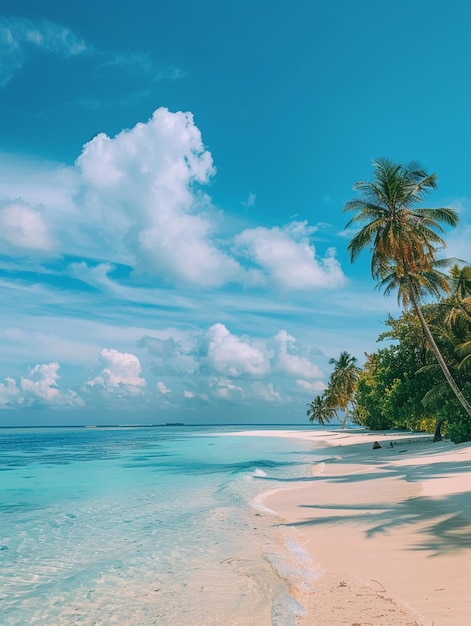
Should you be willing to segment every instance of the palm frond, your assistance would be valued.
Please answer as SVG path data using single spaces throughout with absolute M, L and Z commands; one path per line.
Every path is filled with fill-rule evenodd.
M 449 387 L 446 381 L 437 385 L 428 391 L 427 391 L 422 400 L 422 404 L 426 407 L 436 403 L 444 398 L 448 395 L 449 391 Z

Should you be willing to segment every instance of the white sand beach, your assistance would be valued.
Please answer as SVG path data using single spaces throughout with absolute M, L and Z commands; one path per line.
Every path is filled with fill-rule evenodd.
M 301 437 L 312 441 L 317 453 L 320 445 L 328 445 L 324 462 L 313 464 L 313 480 L 266 495 L 262 504 L 278 513 L 283 524 L 296 528 L 298 539 L 324 573 L 316 580 L 314 592 L 303 592 L 299 599 L 308 612 L 299 622 L 304 626 L 384 626 L 388 625 L 445 626 L 468 626 L 471 622 L 471 598 L 469 592 L 471 573 L 471 444 L 455 445 L 447 441 L 432 443 L 431 435 L 361 432 L 352 430 L 343 432 L 256 431 L 250 434 L 270 436 Z M 380 442 L 381 448 L 373 449 L 374 441 Z

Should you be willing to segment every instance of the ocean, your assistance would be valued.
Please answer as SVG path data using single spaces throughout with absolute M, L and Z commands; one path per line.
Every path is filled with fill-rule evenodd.
M 164 426 L 158 427 L 36 428 L 0 429 L 0 608 L 2 626 L 142 625 L 177 626 L 294 626 L 304 609 L 294 598 L 296 586 L 310 587 L 319 573 L 291 528 L 261 504 L 261 494 L 312 478 L 312 465 L 326 457 L 325 450 L 313 450 L 313 444 L 301 439 L 243 435 L 248 426 Z

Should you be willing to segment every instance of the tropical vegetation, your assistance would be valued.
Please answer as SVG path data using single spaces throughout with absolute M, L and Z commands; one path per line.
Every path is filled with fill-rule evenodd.
M 330 376 L 327 387 L 322 395 L 318 395 L 308 406 L 307 414 L 311 422 L 315 421 L 322 425 L 329 423 L 335 417 L 341 424 L 343 429 L 353 413 L 354 407 L 354 398 L 361 370 L 357 365 L 357 358 L 344 351 L 340 354 L 339 359 L 331 358 L 329 363 L 334 365 L 334 369 Z
M 395 291 L 404 311 L 397 320 L 389 316 L 386 322 L 387 330 L 380 336 L 379 341 L 389 340 L 389 345 L 367 356 L 363 369 L 359 369 L 347 353 L 342 353 L 339 361 L 350 361 L 348 384 L 336 383 L 344 368 L 337 368 L 338 361 L 331 360 L 335 366 L 324 394 L 315 399 L 308 410 L 309 420 L 328 423 L 332 417 L 341 415 L 343 424 L 349 419 L 372 429 L 403 428 L 431 431 L 436 427 L 435 438 L 442 437 L 441 428 L 454 441 L 471 440 L 471 265 L 443 258 L 446 228 L 457 226 L 458 217 L 454 208 L 417 208 L 428 192 L 436 188 L 436 175 L 428 173 L 416 162 L 405 165 L 396 164 L 386 159 L 376 159 L 374 163 L 374 177 L 372 182 L 361 181 L 353 185 L 360 197 L 347 203 L 343 210 L 355 213 L 346 226 L 356 230 L 348 246 L 352 262 L 365 250 L 371 250 L 371 273 L 377 287 L 387 294 Z

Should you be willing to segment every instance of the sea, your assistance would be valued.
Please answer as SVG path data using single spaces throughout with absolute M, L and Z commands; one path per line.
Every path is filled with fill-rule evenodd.
M 0 613 L 2 626 L 142 625 L 177 626 L 295 626 L 304 609 L 298 591 L 313 591 L 320 571 L 303 547 L 299 533 L 263 505 L 263 495 L 313 478 L 313 466 L 327 457 L 328 452 L 303 439 L 246 434 L 247 426 L 196 426 L 170 425 L 149 427 L 0 428 Z M 286 427 L 254 426 L 250 428 L 267 432 Z M 289 425 L 288 430 L 308 429 Z

